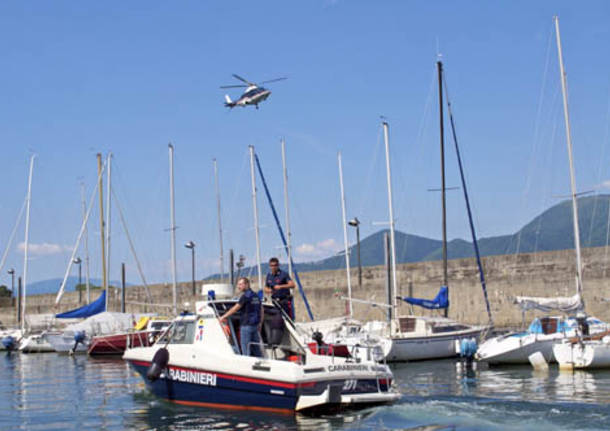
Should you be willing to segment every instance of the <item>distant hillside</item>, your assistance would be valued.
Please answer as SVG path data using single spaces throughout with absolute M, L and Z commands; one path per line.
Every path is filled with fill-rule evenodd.
M 57 279 L 51 279 L 28 283 L 27 288 L 27 294 L 29 295 L 53 293 L 57 293 L 61 285 L 63 279 L 55 278 Z M 71 276 L 67 278 L 66 287 L 66 291 L 74 291 L 75 287 L 78 283 L 78 277 Z M 90 279 L 90 284 L 100 286 L 103 282 L 99 279 Z M 108 283 L 112 286 L 121 286 L 121 281 L 112 281 Z M 83 285 L 85 282 L 84 277 L 82 281 Z
M 574 248 L 574 242 L 571 200 L 566 200 L 550 208 L 535 218 L 514 234 L 483 238 L 478 239 L 480 253 L 484 256 L 559 250 Z M 582 247 L 590 247 L 605 246 L 607 241 L 608 218 L 610 202 L 610 195 L 597 195 L 578 198 L 579 230 Z M 395 231 L 397 262 L 402 263 L 436 260 L 442 259 L 442 241 Z M 383 241 L 383 233 L 389 230 L 382 230 L 361 240 L 361 257 L 363 266 L 382 265 L 384 260 Z M 345 259 L 342 253 L 315 262 L 297 263 L 297 269 L 302 272 L 309 271 L 339 269 L 345 267 Z M 473 257 L 474 253 L 472 242 L 462 239 L 454 239 L 448 243 L 447 252 L 450 259 Z M 349 248 L 351 265 L 357 266 L 357 253 L 356 244 Z M 246 267 L 241 273 L 248 273 L 252 270 Z M 268 271 L 267 265 L 263 264 L 263 273 Z M 208 278 L 219 277 L 215 274 Z

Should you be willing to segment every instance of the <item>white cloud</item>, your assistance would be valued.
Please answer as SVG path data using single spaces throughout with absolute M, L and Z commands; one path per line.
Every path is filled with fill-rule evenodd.
M 34 244 L 36 243 L 29 243 L 28 246 L 28 254 L 35 256 L 46 256 L 58 254 L 71 250 L 71 247 L 63 245 L 48 243 Z M 25 252 L 25 242 L 21 242 L 17 245 L 17 249 L 22 252 Z
M 603 188 L 610 189 L 610 180 L 606 180 L 604 181 L 598 185 L 597 186 L 596 188 Z
M 333 254 L 340 250 L 342 246 L 332 238 L 320 241 L 314 244 L 304 243 L 296 247 L 296 253 L 298 258 L 303 259 L 311 259 L 323 257 L 327 257 L 328 255 Z

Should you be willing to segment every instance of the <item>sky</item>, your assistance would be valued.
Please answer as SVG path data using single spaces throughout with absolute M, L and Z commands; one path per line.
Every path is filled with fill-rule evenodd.
M 387 226 L 388 211 L 381 115 L 389 121 L 394 210 L 397 230 L 433 238 L 441 238 L 440 194 L 440 168 L 436 60 L 443 60 L 479 238 L 512 233 L 570 193 L 557 54 L 552 16 L 559 15 L 568 86 L 577 189 L 603 192 L 610 178 L 607 147 L 610 118 L 609 2 L 535 1 L 365 1 L 315 0 L 304 2 L 165 2 L 148 0 L 124 2 L 3 2 L 0 6 L 0 95 L 0 142 L 3 157 L 0 178 L 0 252 L 4 252 L 26 195 L 29 157 L 35 153 L 30 217 L 28 281 L 63 278 L 82 223 L 81 183 L 89 203 L 97 180 L 96 153 L 112 154 L 112 190 L 110 279 L 120 279 L 120 262 L 126 262 L 128 282 L 141 282 L 126 236 L 128 230 L 148 283 L 171 281 L 168 142 L 174 145 L 177 280 L 190 280 L 191 253 L 183 244 L 195 241 L 197 279 L 219 271 L 219 245 L 212 159 L 218 162 L 224 249 L 246 256 L 246 266 L 256 263 L 248 146 L 254 145 L 283 223 L 284 207 L 280 139 L 286 139 L 292 239 L 296 261 L 316 260 L 337 253 L 343 245 L 337 152 L 342 152 L 348 218 L 360 218 L 362 238 Z M 224 94 L 237 98 L 240 89 L 219 89 L 221 85 L 237 84 L 234 73 L 255 82 L 288 76 L 287 80 L 269 84 L 272 95 L 259 108 L 224 108 Z M 258 205 L 262 259 L 282 254 L 280 239 L 259 181 Z M 448 238 L 470 238 L 461 190 L 448 192 Z M 101 278 L 99 209 L 93 204 L 87 234 L 91 277 Z M 21 220 L 0 276 L 0 283 L 9 284 L 8 267 L 23 273 L 25 222 Z M 446 123 L 447 186 L 459 186 L 455 154 Z M 86 254 L 83 240 L 75 254 L 84 259 Z M 123 227 L 117 209 L 120 205 L 128 228 Z M 355 242 L 355 231 L 349 228 L 350 244 Z

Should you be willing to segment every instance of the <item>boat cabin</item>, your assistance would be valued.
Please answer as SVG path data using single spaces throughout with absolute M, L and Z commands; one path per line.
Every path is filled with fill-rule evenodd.
M 470 329 L 470 327 L 444 318 L 433 318 L 420 316 L 397 317 L 397 326 L 396 331 L 402 334 L 409 334 L 409 333 L 425 335 L 440 334 L 451 332 L 461 331 Z
M 157 340 L 157 344 L 201 344 L 210 346 L 217 351 L 227 353 L 231 352 L 237 355 L 245 355 L 240 346 L 240 318 L 239 313 L 234 314 L 221 324 L 218 318 L 236 304 L 237 300 L 211 300 L 196 303 L 196 314 L 188 314 L 177 317 L 161 337 Z M 264 358 L 304 363 L 307 355 L 305 348 L 300 341 L 292 321 L 286 318 L 278 308 L 270 304 L 263 304 L 264 310 L 264 319 L 261 332 L 262 352 Z

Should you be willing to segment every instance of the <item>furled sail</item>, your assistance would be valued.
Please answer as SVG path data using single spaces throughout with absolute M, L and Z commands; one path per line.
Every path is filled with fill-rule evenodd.
M 436 297 L 432 300 L 424 299 L 408 297 L 403 297 L 402 300 L 410 304 L 420 306 L 429 309 L 441 309 L 449 307 L 448 288 L 442 285 Z
M 106 292 L 105 289 L 97 300 L 91 303 L 79 308 L 73 310 L 58 314 L 54 317 L 59 318 L 83 318 L 91 316 L 106 311 Z
M 578 293 L 570 297 L 556 297 L 552 298 L 538 297 L 531 297 L 519 296 L 515 297 L 514 303 L 516 304 L 524 311 L 535 309 L 547 312 L 553 311 L 568 312 L 574 312 L 582 310 L 584 308 L 581 296 Z

